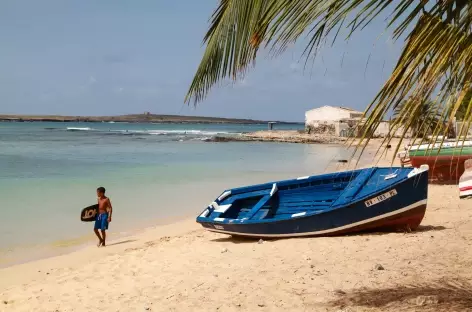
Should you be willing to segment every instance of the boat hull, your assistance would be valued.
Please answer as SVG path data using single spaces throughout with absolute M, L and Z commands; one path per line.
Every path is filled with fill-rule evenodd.
M 418 168 L 422 165 L 428 165 L 430 169 L 429 178 L 431 183 L 444 184 L 457 184 L 461 176 L 464 172 L 464 162 L 469 159 L 472 159 L 472 155 L 463 155 L 454 157 L 448 156 L 410 156 L 410 162 L 412 166 Z
M 461 176 L 464 172 L 464 162 L 469 159 L 472 159 L 472 147 L 464 144 L 464 147 L 447 147 L 440 150 L 436 147 L 432 149 L 413 149 L 409 151 L 409 159 L 412 166 L 418 168 L 422 165 L 429 165 L 429 178 L 431 183 L 446 184 L 457 184 Z
M 427 202 L 427 195 L 428 175 L 426 171 L 409 179 L 373 194 L 367 198 L 336 209 L 320 213 L 283 220 L 258 222 L 230 223 L 206 222 L 200 222 L 207 230 L 215 232 L 239 236 L 263 238 L 272 238 L 312 236 L 330 236 L 354 233 L 364 231 L 381 231 L 414 230 L 420 225 L 425 213 Z M 370 199 L 389 192 L 396 192 L 396 195 L 375 204 L 368 206 L 366 202 Z

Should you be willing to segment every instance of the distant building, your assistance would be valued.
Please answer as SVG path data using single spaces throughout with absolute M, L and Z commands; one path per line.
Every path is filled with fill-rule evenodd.
M 322 106 L 324 107 L 317 108 L 310 110 L 305 113 L 305 128 L 309 133 L 326 134 L 344 137 L 358 136 L 362 135 L 364 131 L 363 128 L 366 121 L 362 119 L 363 113 L 349 108 L 343 107 Z M 371 135 L 373 137 L 386 137 L 390 131 L 390 125 L 389 121 L 382 121 Z M 402 134 L 404 128 L 399 128 L 393 136 L 398 136 Z
M 305 128 L 311 133 L 324 133 L 339 136 L 345 136 L 346 134 L 342 133 L 339 124 L 342 121 L 350 120 L 355 122 L 351 122 L 348 124 L 352 124 L 352 129 L 356 124 L 355 120 L 360 120 L 363 114 L 364 113 L 348 108 L 344 107 L 322 106 L 324 107 L 317 108 L 310 110 L 305 113 Z
M 324 107 L 317 108 L 310 110 L 305 113 L 305 125 L 308 126 L 316 127 L 321 124 L 325 124 L 330 123 L 344 119 L 354 119 L 362 117 L 363 113 L 349 108 L 344 107 L 322 106 Z

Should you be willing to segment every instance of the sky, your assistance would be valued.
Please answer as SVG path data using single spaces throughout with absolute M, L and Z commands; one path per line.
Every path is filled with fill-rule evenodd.
M 214 88 L 207 99 L 195 106 L 184 104 L 184 98 L 204 50 L 202 39 L 209 25 L 209 19 L 218 2 L 214 0 L 79 0 L 1 0 L 0 7 L 0 114 L 112 115 L 148 112 L 153 113 L 261 119 L 268 120 L 304 121 L 304 111 L 325 105 L 350 107 L 362 111 L 370 102 L 388 77 L 399 54 L 403 42 L 392 42 L 388 35 L 380 36 L 385 28 L 385 20 L 381 18 L 346 42 L 342 38 L 332 47 L 326 47 L 317 58 L 305 68 L 301 42 L 277 58 L 263 51 L 256 67 L 237 83 L 226 82 Z

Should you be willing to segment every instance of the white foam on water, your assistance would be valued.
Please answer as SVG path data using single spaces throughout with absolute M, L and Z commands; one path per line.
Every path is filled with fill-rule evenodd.
M 88 131 L 95 130 L 89 127 L 67 127 L 66 129 L 69 131 Z
M 227 134 L 231 132 L 229 132 L 219 131 L 221 132 L 212 131 L 196 130 L 191 129 L 187 130 L 110 130 L 111 132 L 126 133 L 138 134 L 159 135 L 198 135 L 209 136 L 221 134 Z

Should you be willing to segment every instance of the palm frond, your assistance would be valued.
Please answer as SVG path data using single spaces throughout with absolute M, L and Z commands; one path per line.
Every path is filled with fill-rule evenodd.
M 378 126 L 384 112 L 393 109 L 394 111 L 405 98 L 410 97 L 424 100 L 432 97 L 433 93 L 437 92 L 436 102 L 443 111 L 440 117 L 441 121 L 433 132 L 433 136 L 437 137 L 446 131 L 464 100 L 465 95 L 472 91 L 470 85 L 472 74 L 472 54 L 472 36 L 455 25 L 445 22 L 441 19 L 425 13 L 420 19 L 411 33 L 401 56 L 391 76 L 367 110 L 368 125 L 365 131 L 370 131 Z M 417 111 L 419 102 L 409 102 L 404 105 L 403 109 L 405 113 L 413 113 Z M 399 125 L 394 123 L 392 130 L 398 129 Z
M 187 102 L 194 98 L 195 103 L 204 99 L 211 87 L 219 81 L 225 78 L 235 79 L 244 73 L 250 63 L 255 59 L 258 48 L 258 44 L 250 44 L 251 40 L 256 40 L 252 37 L 256 32 L 256 28 L 267 7 L 267 2 L 263 0 L 221 0 L 220 4 L 213 14 L 210 27 L 203 40 L 207 45 L 201 62 L 198 68 L 185 100 Z

